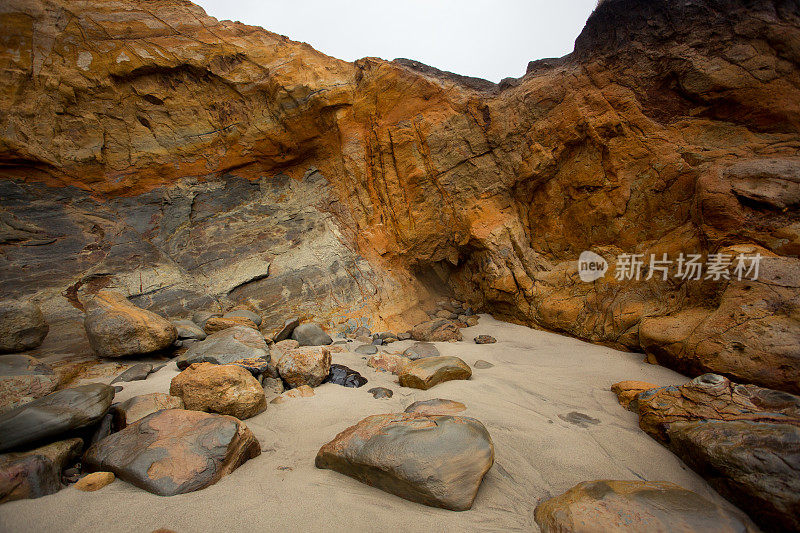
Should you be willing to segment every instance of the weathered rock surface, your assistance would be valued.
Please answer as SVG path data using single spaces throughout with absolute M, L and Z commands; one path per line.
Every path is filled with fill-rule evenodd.
M 373 355 L 378 353 L 378 347 L 372 344 L 363 344 L 352 350 L 356 353 L 364 355 Z
M 272 399 L 270 403 L 275 404 L 279 404 L 285 402 L 286 400 L 298 398 L 311 397 L 315 396 L 314 389 L 307 385 L 302 385 L 300 386 L 289 390 Z
M 795 425 L 745 421 L 706 420 L 693 422 L 677 422 L 670 424 L 667 432 L 671 450 L 707 480 L 721 494 L 750 515 L 765 531 L 800 530 L 800 427 Z
M 297 341 L 300 346 L 319 346 L 328 345 L 333 342 L 330 336 L 317 324 L 310 323 L 300 325 L 292 329 L 291 338 Z
M 234 365 L 220 365 L 209 363 L 194 363 L 171 380 L 170 395 L 181 398 L 186 409 L 233 416 L 242 420 L 256 415 L 266 410 L 266 397 L 261 384 L 244 368 Z
M 611 390 L 618 398 L 619 403 L 625 408 L 634 412 L 638 412 L 638 395 L 643 392 L 658 387 L 651 383 L 629 380 L 618 382 L 613 384 Z
M 241 326 L 234 326 L 210 335 L 203 341 L 196 343 L 189 347 L 187 351 L 176 359 L 176 363 L 179 369 L 183 370 L 193 363 L 207 362 L 217 364 L 230 364 L 245 359 L 265 359 L 270 360 L 270 350 L 263 337 L 258 331 L 252 328 Z
M 730 509 L 726 509 L 696 493 L 669 482 L 599 480 L 582 482 L 564 493 L 538 504 L 535 511 L 535 520 L 544 533 L 570 533 L 602 531 L 606 532 L 671 531 L 694 532 L 698 533 L 711 531 L 726 532 L 757 532 L 758 528 L 742 513 Z
M 165 409 L 183 409 L 184 405 L 183 400 L 178 397 L 163 393 L 151 393 L 133 397 L 123 402 L 112 405 L 111 410 L 113 417 L 114 426 L 119 430 L 155 412 Z
M 454 340 L 461 340 L 462 336 L 460 331 L 454 322 L 447 319 L 443 319 L 439 318 L 421 323 L 415 326 L 411 331 L 412 338 L 419 341 L 439 342 Z
M 411 360 L 399 354 L 383 352 L 371 356 L 367 362 L 368 366 L 380 371 L 388 372 L 393 374 L 398 375 L 404 372 L 406 367 L 411 364 Z
M 406 413 L 416 413 L 426 415 L 453 415 L 463 411 L 467 408 L 463 403 L 445 399 L 431 399 L 429 400 L 417 401 L 409 405 L 405 410 Z
M 83 458 L 84 465 L 91 469 L 113 472 L 116 476 L 154 494 L 166 496 L 196 491 L 213 484 L 248 460 L 258 456 L 261 452 L 259 443 L 246 425 L 234 417 L 177 409 L 168 409 L 151 414 L 126 428 L 104 439 L 87 450 Z
M 104 384 L 90 384 L 60 390 L 4 413 L 0 414 L 0 451 L 5 451 L 36 443 L 45 439 L 53 439 L 68 431 L 85 427 L 101 419 L 109 409 L 114 396 L 114 388 Z
M 0 413 L 46 395 L 54 391 L 59 384 L 59 379 L 50 365 L 44 363 L 30 356 L 22 354 L 0 355 Z
M 96 354 L 103 357 L 121 357 L 151 353 L 170 347 L 177 338 L 177 331 L 174 325 L 164 318 L 155 313 L 135 306 L 122 294 L 112 291 L 100 291 L 85 304 L 86 315 L 84 325 L 90 345 Z
M 224 314 L 222 318 L 243 318 L 247 319 L 251 322 L 257 327 L 261 325 L 263 320 L 261 316 L 254 312 L 250 310 L 246 309 L 234 309 Z
M 82 441 L 78 439 L 70 439 L 46 445 L 29 451 L 16 453 L 8 453 L 0 455 L 0 503 L 21 499 L 36 498 L 57 492 L 61 487 L 61 473 L 67 463 L 78 456 L 82 449 Z
M 115 479 L 114 473 L 109 472 L 95 472 L 85 476 L 76 482 L 73 486 L 75 489 L 87 492 L 94 492 L 112 483 Z
M 78 296 L 102 286 L 124 291 L 139 305 L 171 315 L 253 297 L 268 325 L 286 320 L 286 301 L 297 302 L 291 313 L 334 326 L 348 322 L 401 331 L 419 323 L 434 294 L 447 294 L 465 303 L 447 311 L 483 310 L 502 318 L 647 353 L 654 359 L 694 376 L 709 371 L 788 391 L 798 391 L 798 207 L 795 199 L 800 153 L 799 6 L 790 1 L 687 0 L 665 1 L 607 0 L 598 5 L 568 57 L 531 62 L 525 76 L 499 85 L 444 72 L 407 60 L 341 62 L 265 30 L 212 18 L 191 3 L 125 1 L 109 3 L 56 0 L 7 0 L 1 30 L 4 35 L 45 35 L 45 45 L 33 38 L 5 42 L 0 49 L 0 208 L 0 245 L 4 249 L 0 291 L 14 298 L 34 293 L 48 312 L 52 328 L 77 314 Z M 617 255 L 700 254 L 761 251 L 764 260 L 759 280 L 687 279 L 670 274 L 669 279 L 616 280 Z M 607 275 L 591 284 L 578 281 L 576 259 L 590 249 L 610 261 Z
M 358 372 L 346 366 L 338 364 L 330 364 L 330 372 L 328 376 L 324 381 L 346 387 L 353 388 L 357 388 L 366 384 L 369 381 Z
M 171 323 L 176 327 L 178 339 L 185 339 L 204 340 L 207 336 L 206 332 L 199 325 L 192 321 L 188 320 L 175 320 Z M 203 320 L 203 325 L 207 319 L 212 317 L 208 317 Z
M 369 393 L 372 394 L 375 399 L 379 399 L 390 398 L 393 396 L 393 390 L 383 387 L 375 387 L 368 390 Z
M 246 317 L 240 316 L 235 316 L 231 317 L 212 317 L 205 321 L 204 332 L 209 335 L 234 327 L 246 327 L 257 331 L 257 326 L 253 321 Z
M 343 431 L 319 450 L 315 461 L 316 467 L 331 469 L 406 499 L 432 506 L 459 511 L 470 509 L 484 476 L 494 462 L 494 447 L 486 428 L 478 421 L 471 418 L 444 416 L 430 416 L 403 413 L 370 416 Z
M 20 352 L 32 349 L 41 345 L 49 330 L 49 326 L 45 320 L 41 310 L 35 303 L 28 301 L 5 300 L 0 303 L 0 353 Z
M 286 320 L 284 324 L 280 330 L 273 336 L 273 340 L 277 343 L 291 338 L 292 333 L 296 327 L 300 325 L 300 320 L 297 316 Z
M 154 366 L 149 363 L 139 363 L 132 366 L 123 372 L 111 381 L 112 384 L 144 380 L 153 372 Z
M 331 352 L 327 347 L 317 346 L 303 346 L 283 352 L 276 364 L 277 370 L 281 377 L 290 387 L 295 388 L 305 385 L 312 387 L 318 386 L 329 375 L 331 367 Z
M 440 383 L 452 380 L 465 380 L 470 378 L 472 374 L 470 367 L 460 358 L 451 356 L 441 356 L 437 357 L 428 357 L 414 361 L 405 367 L 399 375 L 399 382 L 401 386 L 427 390 Z
M 474 342 L 477 344 L 492 344 L 497 342 L 497 341 L 494 337 L 487 335 L 479 335 L 474 338 Z
M 441 354 L 434 344 L 427 342 L 417 342 L 402 352 L 404 356 L 411 360 L 415 360 L 427 357 L 439 357 Z

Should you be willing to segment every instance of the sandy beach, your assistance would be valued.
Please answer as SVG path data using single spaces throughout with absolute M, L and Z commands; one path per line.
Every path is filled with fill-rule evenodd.
M 464 330 L 462 343 L 435 343 L 443 355 L 457 355 L 471 365 L 480 358 L 495 365 L 490 369 L 474 369 L 471 380 L 446 382 L 426 391 L 399 387 L 395 376 L 368 368 L 364 356 L 350 352 L 334 354 L 332 362 L 351 366 L 370 381 L 358 390 L 327 383 L 315 389 L 315 397 L 293 399 L 270 405 L 264 413 L 245 421 L 261 442 L 262 454 L 206 490 L 170 497 L 158 497 L 119 480 L 96 492 L 84 493 L 71 487 L 40 499 L 15 501 L 0 506 L 0 530 L 7 532 L 34 532 L 100 531 L 149 532 L 162 527 L 184 533 L 207 531 L 369 531 L 384 530 L 425 531 L 538 531 L 532 515 L 537 503 L 588 479 L 668 480 L 722 502 L 705 481 L 637 427 L 637 415 L 622 408 L 608 388 L 619 380 L 636 379 L 663 385 L 684 383 L 688 379 L 670 370 L 645 363 L 641 354 L 622 352 L 559 335 L 494 320 L 483 314 L 478 325 Z M 412 503 L 330 470 L 315 469 L 314 458 L 319 448 L 345 428 L 372 414 L 401 411 L 414 401 L 442 397 L 465 403 L 468 409 L 462 414 L 482 420 L 492 436 L 497 460 L 487 475 L 471 511 L 454 512 Z M 144 381 L 127 383 L 115 401 L 150 392 L 166 392 L 177 369 L 172 363 Z M 367 390 L 380 385 L 395 391 L 391 399 L 374 399 Z M 582 426 L 568 421 L 573 411 L 600 421 Z M 477 345 L 471 340 L 480 333 L 497 337 L 497 344 Z M 390 351 L 407 347 L 412 341 L 390 344 Z

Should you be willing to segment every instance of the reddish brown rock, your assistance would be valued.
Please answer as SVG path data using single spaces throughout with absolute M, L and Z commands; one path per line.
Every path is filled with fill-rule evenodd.
M 37 498 L 54 493 L 61 489 L 61 473 L 65 466 L 79 455 L 83 446 L 82 440 L 75 438 L 49 444 L 26 452 L 0 454 L 0 503 L 22 499 Z
M 327 347 L 315 346 L 300 346 L 302 347 L 284 351 L 277 362 L 276 367 L 282 379 L 290 386 L 294 388 L 304 385 L 315 387 L 321 384 L 330 373 L 331 361 L 331 352 Z
M 233 317 L 210 317 L 205 323 L 204 330 L 206 334 L 210 335 L 232 327 L 239 326 L 250 328 L 255 330 L 259 329 L 253 321 L 246 317 L 238 316 Z
M 381 352 L 374 355 L 370 356 L 367 362 L 368 366 L 380 371 L 389 372 L 398 375 L 402 373 L 409 364 L 411 364 L 411 360 L 399 354 L 386 352 Z
M 307 385 L 302 385 L 300 386 L 289 390 L 272 399 L 270 403 L 279 404 L 284 402 L 289 399 L 312 397 L 314 396 L 314 389 Z
M 172 379 L 170 386 L 170 395 L 181 398 L 186 409 L 196 410 L 233 416 L 242 420 L 256 415 L 266 410 L 266 398 L 262 386 L 246 369 L 235 365 L 217 365 L 210 363 L 194 363 Z
M 0 413 L 51 393 L 57 388 L 60 382 L 52 367 L 30 356 L 21 354 L 0 355 Z
M 616 383 L 612 385 L 611 390 L 617 397 L 620 404 L 625 408 L 638 413 L 638 403 L 637 398 L 640 393 L 657 387 L 658 386 L 647 382 L 627 380 Z
M 418 341 L 439 342 L 454 340 L 461 340 L 462 336 L 456 324 L 448 319 L 439 318 L 416 325 L 411 331 L 412 338 Z
M 494 447 L 486 428 L 478 421 L 472 418 L 445 416 L 429 416 L 407 413 L 370 416 L 343 431 L 319 450 L 315 461 L 316 467 L 331 469 L 406 499 L 432 506 L 459 511 L 470 509 L 484 476 L 494 463 Z
M 669 482 L 600 480 L 583 482 L 564 493 L 540 503 L 535 509 L 535 520 L 543 533 L 572 533 L 601 531 L 605 532 L 674 531 L 701 533 L 710 531 L 727 532 L 759 532 L 757 528 L 746 515 L 731 508 L 726 508 L 678 485 Z
M 163 409 L 184 409 L 183 399 L 163 393 L 151 393 L 133 397 L 123 402 L 112 405 L 111 411 L 114 417 L 114 425 L 118 430 L 122 429 L 148 415 Z
M 154 494 L 167 496 L 195 491 L 213 484 L 248 460 L 260 455 L 260 445 L 247 426 L 234 417 L 177 409 L 168 409 L 151 414 L 94 445 L 84 454 L 83 463 L 90 469 L 114 472 L 116 476 Z

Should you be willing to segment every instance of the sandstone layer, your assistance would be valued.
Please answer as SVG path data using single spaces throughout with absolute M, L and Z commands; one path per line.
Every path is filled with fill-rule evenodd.
M 83 293 L 119 289 L 138 305 L 173 317 L 216 302 L 255 301 L 269 330 L 277 330 L 290 312 L 335 327 L 409 328 L 428 319 L 424 312 L 441 296 L 454 297 L 498 317 L 648 354 L 650 359 L 694 376 L 708 371 L 774 388 L 800 393 L 800 214 L 800 6 L 793 0 L 605 0 L 590 17 L 571 54 L 562 58 L 530 62 L 526 76 L 496 84 L 440 71 L 412 61 L 366 58 L 348 64 L 260 28 L 210 17 L 186 0 L 83 2 L 66 0 L 7 0 L 0 15 L 0 288 L 12 297 L 35 296 L 60 339 L 81 315 Z M 678 259 L 679 254 L 761 254 L 760 277 L 682 279 L 672 269 L 666 279 L 646 266 L 639 281 L 614 278 L 622 253 Z M 608 274 L 589 284 L 578 279 L 577 258 L 589 249 L 609 261 Z

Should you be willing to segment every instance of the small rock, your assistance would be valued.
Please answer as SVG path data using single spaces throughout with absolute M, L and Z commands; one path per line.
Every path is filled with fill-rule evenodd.
M 367 365 L 380 371 L 389 372 L 393 374 L 398 375 L 404 371 L 407 366 L 411 364 L 411 360 L 398 354 L 386 353 L 378 353 L 370 357 L 367 362 Z
M 168 496 L 196 491 L 211 485 L 243 464 L 261 453 L 260 444 L 244 423 L 233 417 L 179 409 L 167 409 L 151 414 L 89 448 L 84 456 L 84 464 L 90 469 L 114 472 L 116 476 L 154 494 Z
M 492 344 L 497 342 L 497 341 L 494 337 L 487 335 L 479 335 L 474 338 L 474 342 L 477 344 Z
M 587 531 L 674 531 L 703 533 L 708 531 L 723 532 L 754 532 L 759 531 L 746 515 L 732 508 L 724 508 L 700 495 L 669 482 L 600 480 L 583 482 L 562 494 L 542 502 L 535 508 L 535 521 L 543 532 L 560 532 L 567 533 Z
M 357 388 L 366 384 L 369 381 L 359 373 L 343 365 L 335 364 L 331 364 L 329 377 L 327 377 L 325 381 L 346 387 L 353 388 Z
M 611 388 L 612 392 L 617 395 L 619 403 L 625 408 L 634 412 L 638 412 L 638 395 L 642 392 L 658 387 L 657 385 L 640 381 L 632 381 L 623 381 L 613 384 Z
M 302 385 L 298 387 L 285 392 L 279 396 L 273 399 L 270 403 L 275 404 L 282 403 L 288 399 L 298 398 L 305 397 L 311 397 L 315 395 L 313 388 L 306 385 Z
M 377 338 L 375 339 L 373 339 L 371 344 L 376 345 L 374 346 L 379 346 L 383 345 L 384 342 L 383 339 Z
M 354 349 L 354 352 L 364 355 L 372 355 L 378 353 L 378 347 L 372 344 L 365 344 L 359 346 Z
M 331 352 L 327 347 L 307 346 L 302 346 L 298 348 L 286 351 L 281 355 L 276 365 L 277 371 L 286 383 L 293 388 L 303 385 L 315 387 L 322 383 L 330 372 L 331 360 Z
M 262 324 L 262 317 L 253 311 L 248 309 L 234 309 L 224 314 L 222 318 L 245 318 L 249 320 L 256 325 L 256 328 Z
M 94 472 L 83 477 L 74 484 L 74 488 L 86 492 L 94 492 L 112 483 L 115 479 L 115 475 L 111 472 Z
M 413 328 L 411 334 L 414 339 L 419 341 L 440 342 L 446 342 L 452 340 L 461 340 L 462 336 L 457 326 L 451 321 L 447 319 L 439 318 L 419 324 Z
M 300 317 L 294 317 L 286 320 L 283 326 L 273 337 L 274 342 L 277 343 L 285 340 L 290 338 L 295 328 L 300 325 Z
M 207 320 L 204 327 L 204 331 L 209 335 L 237 326 L 246 327 L 257 331 L 258 329 L 255 323 L 244 317 L 232 317 L 228 318 L 220 317 L 212 317 Z
M 122 382 L 130 382 L 134 381 L 145 380 L 153 370 L 153 365 L 148 363 L 138 363 L 129 368 L 112 380 L 111 384 Z
M 483 360 L 476 360 L 474 364 L 473 363 L 473 368 L 480 369 L 488 369 L 493 367 L 494 365 L 491 363 L 487 361 Z
M 434 344 L 427 342 L 416 342 L 404 351 L 403 355 L 411 360 L 415 360 L 428 357 L 439 357 L 441 354 Z
M 299 342 L 300 346 L 320 346 L 332 344 L 332 338 L 318 325 L 314 323 L 300 324 L 292 331 L 291 338 Z
M 64 466 L 80 454 L 83 442 L 79 438 L 75 438 L 50 444 L 29 451 L 17 453 L 8 453 L 0 455 L 0 503 L 17 500 L 38 498 L 58 491 L 61 487 L 61 477 Z
M 484 476 L 494 462 L 494 447 L 486 428 L 478 421 L 472 418 L 401 413 L 395 414 L 373 415 L 346 429 L 319 450 L 315 462 L 316 467 L 331 469 L 411 501 L 431 506 L 460 511 L 470 509 Z
M 38 305 L 31 301 L 5 300 L 0 303 L 0 353 L 20 352 L 32 349 L 41 345 L 49 330 L 49 327 Z
M 168 348 L 177 340 L 177 330 L 173 324 L 157 314 L 140 308 L 131 303 L 124 295 L 111 291 L 100 291 L 85 304 L 86 315 L 84 325 L 89 342 L 95 353 L 100 356 L 114 358 L 151 353 Z
M 375 387 L 368 390 L 368 392 L 372 394 L 374 398 L 378 399 L 389 398 L 393 397 L 393 391 L 390 389 L 382 387 Z
M 439 383 L 451 380 L 465 380 L 470 378 L 472 373 L 470 367 L 458 357 L 446 356 L 424 358 L 411 362 L 398 377 L 401 386 L 427 390 Z
M 59 384 L 59 380 L 52 367 L 30 356 L 21 354 L 0 355 L 0 413 L 24 404 L 53 392 Z
M 242 420 L 256 415 L 266 410 L 266 397 L 261 385 L 246 369 L 233 365 L 217 365 L 210 363 L 194 363 L 171 380 L 170 395 L 181 398 L 186 409 L 234 416 Z
M 163 393 L 153 393 L 136 396 L 118 404 L 112 406 L 111 411 L 113 415 L 115 429 L 120 430 L 152 413 L 165 409 L 184 409 L 184 404 L 181 398 Z
M 47 439 L 52 439 L 68 431 L 88 426 L 100 420 L 108 411 L 114 396 L 113 388 L 104 384 L 94 383 L 60 390 L 4 413 L 0 414 L 0 452 L 32 444 Z
M 177 330 L 179 340 L 190 339 L 198 340 L 202 341 L 208 336 L 203 329 L 193 322 L 189 320 L 175 320 L 171 321 Z
M 453 415 L 463 411 L 467 408 L 463 403 L 445 399 L 431 399 L 427 400 L 414 402 L 405 409 L 405 413 L 416 413 L 426 415 Z

